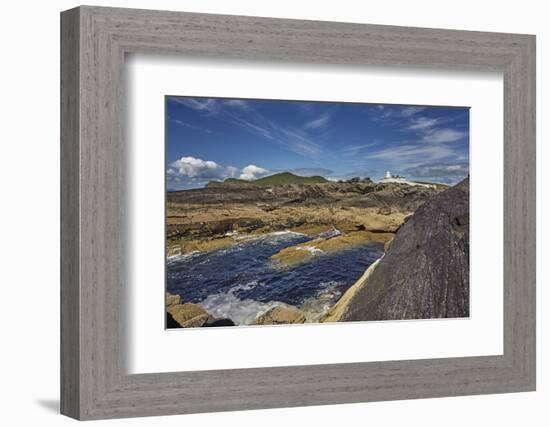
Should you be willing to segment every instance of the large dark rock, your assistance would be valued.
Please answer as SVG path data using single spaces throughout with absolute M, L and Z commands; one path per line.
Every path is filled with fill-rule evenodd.
M 215 319 L 209 320 L 202 326 L 205 327 L 218 327 L 235 326 L 234 322 L 231 319 L 227 318 L 223 318 L 219 319 Z
M 423 204 L 399 229 L 389 249 L 362 288 L 353 296 L 340 320 L 346 321 L 465 317 L 469 316 L 469 178 L 440 193 Z

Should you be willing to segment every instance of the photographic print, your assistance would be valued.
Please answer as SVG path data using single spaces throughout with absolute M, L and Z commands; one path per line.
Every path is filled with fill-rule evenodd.
M 225 327 L 316 323 L 469 317 L 469 107 L 443 106 L 165 96 L 166 224 L 166 328 Z

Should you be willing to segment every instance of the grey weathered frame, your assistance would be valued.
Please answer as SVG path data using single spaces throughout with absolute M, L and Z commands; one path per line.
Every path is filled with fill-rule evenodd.
M 508 34 L 292 20 L 82 6 L 62 13 L 61 22 L 61 413 L 80 419 L 92 419 L 299 406 L 475 394 L 529 391 L 535 388 L 535 36 Z M 493 356 L 210 371 L 128 375 L 125 371 L 124 287 L 125 283 L 125 223 L 124 56 L 131 52 L 169 53 L 195 56 L 341 64 L 433 67 L 454 70 L 486 70 L 503 72 L 504 83 L 504 355 Z

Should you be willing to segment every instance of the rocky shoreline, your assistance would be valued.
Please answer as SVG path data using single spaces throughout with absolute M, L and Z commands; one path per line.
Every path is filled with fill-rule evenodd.
M 310 236 L 334 229 L 347 233 L 363 231 L 374 233 L 394 233 L 408 216 L 428 199 L 441 190 L 411 186 L 404 184 L 377 184 L 370 181 L 353 183 L 330 183 L 301 185 L 293 184 L 274 186 L 247 184 L 218 184 L 201 189 L 167 193 L 167 252 L 169 256 L 179 254 L 220 249 L 234 243 L 236 237 L 242 238 L 285 230 L 303 233 Z
M 168 254 L 173 255 L 214 250 L 266 234 L 284 230 L 299 232 L 311 237 L 310 241 L 284 248 L 271 257 L 274 268 L 283 268 L 311 260 L 315 255 L 343 250 L 372 241 L 384 243 L 385 254 L 371 265 L 359 279 L 320 317 L 319 322 L 447 317 L 463 317 L 469 315 L 468 272 L 469 234 L 468 179 L 447 190 L 412 187 L 400 184 L 377 184 L 373 183 L 289 185 L 274 187 L 246 185 L 215 186 L 201 190 L 168 195 Z M 188 327 L 233 326 L 232 319 L 214 317 L 198 304 L 183 302 L 179 296 L 167 294 L 167 328 Z M 298 307 L 280 305 L 261 313 L 249 325 L 297 324 L 307 322 L 307 314 Z
M 182 302 L 180 295 L 166 293 L 166 325 L 167 329 L 198 327 L 216 327 L 235 326 L 235 324 L 230 318 L 216 318 L 210 314 L 198 304 Z M 306 315 L 300 309 L 290 306 L 276 306 L 263 313 L 259 314 L 256 318 L 249 326 L 262 325 L 293 324 L 301 324 L 306 322 Z

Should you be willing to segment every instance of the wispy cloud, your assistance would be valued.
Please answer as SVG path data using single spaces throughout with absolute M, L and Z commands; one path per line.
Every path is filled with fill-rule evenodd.
M 352 145 L 342 148 L 341 153 L 342 155 L 347 156 L 355 156 L 360 153 L 367 149 L 377 145 L 376 141 L 371 143 L 362 144 L 356 145 Z
M 230 100 L 225 100 L 223 101 L 223 105 L 230 107 L 236 108 L 238 109 L 247 110 L 251 108 L 248 102 L 244 100 L 234 99 L 228 99 Z
M 419 137 L 419 142 L 428 143 L 445 143 L 457 141 L 468 136 L 468 132 L 455 129 L 448 127 L 443 127 L 444 124 L 448 126 L 448 122 L 453 120 L 447 117 L 445 120 L 439 118 L 427 117 L 421 116 L 423 117 L 412 117 L 410 120 L 409 125 L 405 127 L 404 131 L 414 131 Z
M 469 166 L 467 162 L 462 162 L 460 163 L 428 163 L 409 168 L 404 170 L 405 173 L 410 176 L 416 178 L 428 179 L 448 183 L 454 183 L 459 181 L 467 176 L 469 172 Z
M 195 98 L 174 97 L 170 99 L 186 107 L 207 115 L 217 115 L 224 120 L 241 127 L 249 132 L 276 143 L 284 146 L 285 148 L 298 154 L 310 157 L 316 157 L 319 153 L 319 146 L 302 129 L 286 124 L 278 124 L 261 113 L 247 101 L 234 99 L 230 100 L 221 100 L 206 98 L 205 99 Z M 331 119 L 329 117 L 325 118 L 321 117 L 318 124 L 313 123 L 312 126 L 322 126 L 322 121 Z
M 405 162 L 416 161 L 420 158 L 433 160 L 446 158 L 447 157 L 453 155 L 453 150 L 445 145 L 420 145 L 407 144 L 384 149 L 365 156 L 371 159 L 377 159 L 395 162 Z
M 308 135 L 299 128 L 288 125 L 282 125 L 273 121 L 253 108 L 249 108 L 245 118 L 235 112 L 224 111 L 225 115 L 234 123 L 257 135 L 282 145 L 287 149 L 296 153 L 310 157 L 316 157 L 319 153 L 319 147 Z
M 172 122 L 177 124 L 183 127 L 200 131 L 211 134 L 213 131 L 209 129 L 194 125 L 183 121 L 178 119 L 173 119 Z
M 368 111 L 371 118 L 377 121 L 383 121 L 391 119 L 406 119 L 411 117 L 425 110 L 428 107 L 414 106 L 407 106 L 381 105 L 383 104 L 369 107 Z
M 171 97 L 170 100 L 177 103 L 185 106 L 191 109 L 207 113 L 215 114 L 220 111 L 220 105 L 219 101 L 211 98 L 199 98 L 177 97 Z
M 400 116 L 405 118 L 410 117 L 425 110 L 427 108 L 425 107 L 416 106 L 412 106 L 408 107 L 400 108 L 399 113 Z
M 417 118 L 412 118 L 410 124 L 405 128 L 408 130 L 421 130 L 430 129 L 437 125 L 439 123 L 439 119 L 435 118 L 421 117 Z
M 316 129 L 324 127 L 328 124 L 333 114 L 332 112 L 325 112 L 316 118 L 304 124 L 304 128 L 309 129 Z
M 431 129 L 425 133 L 422 137 L 420 141 L 428 143 L 443 143 L 454 142 L 459 140 L 467 136 L 469 134 L 466 132 L 460 131 L 449 128 L 445 128 L 441 129 Z

